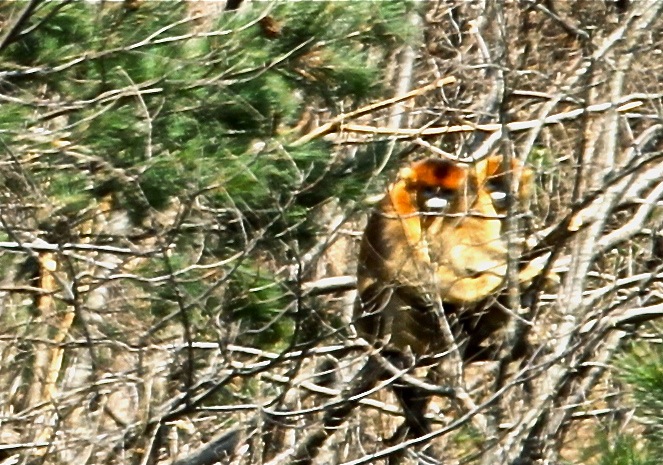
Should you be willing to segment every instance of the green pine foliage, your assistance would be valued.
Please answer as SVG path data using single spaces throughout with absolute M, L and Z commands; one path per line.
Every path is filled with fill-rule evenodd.
M 635 403 L 636 413 L 645 425 L 644 439 L 646 449 L 658 464 L 663 460 L 663 351 L 660 346 L 644 345 L 635 345 L 623 359 L 619 365 L 621 369 L 622 378 L 631 386 Z
M 133 238 L 162 234 L 153 229 L 162 224 L 156 216 L 179 206 L 191 216 L 178 218 L 184 224 L 202 220 L 190 205 L 204 205 L 206 219 L 219 225 L 210 233 L 195 228 L 169 231 L 170 235 L 197 233 L 205 236 L 202 261 L 214 262 L 246 249 L 241 265 L 229 263 L 227 280 L 210 291 L 186 283 L 206 275 L 190 273 L 182 277 L 182 294 L 192 303 L 202 298 L 205 304 L 190 306 L 200 313 L 196 324 L 205 325 L 221 305 L 258 334 L 254 341 L 276 343 L 294 333 L 292 315 L 285 311 L 292 297 L 280 283 L 279 273 L 262 271 L 288 260 L 292 243 L 304 251 L 317 237 L 316 209 L 330 200 L 345 203 L 363 195 L 375 167 L 381 164 L 384 147 L 376 145 L 362 150 L 375 154 L 358 161 L 331 156 L 333 148 L 323 140 L 296 147 L 291 144 L 301 135 L 293 129 L 311 104 L 335 114 L 361 106 L 384 93 L 384 58 L 399 44 L 407 43 L 417 33 L 404 21 L 410 2 L 282 2 L 220 15 L 215 24 L 198 34 L 197 23 L 187 18 L 187 2 L 141 2 L 136 10 L 125 9 L 121 3 L 50 2 L 40 5 L 23 35 L 17 37 L 0 55 L 7 92 L 17 98 L 0 106 L 0 132 L 25 166 L 39 193 L 29 192 L 39 199 L 40 219 L 62 211 L 68 225 L 81 224 L 101 199 L 111 197 L 114 208 L 127 213 Z M 176 308 L 174 297 L 159 291 L 150 315 L 160 319 Z M 174 253 L 185 268 L 191 240 L 177 240 Z M 156 259 L 140 265 L 141 272 L 154 276 L 164 271 Z M 262 29 L 260 19 L 267 14 L 279 29 L 272 37 Z M 4 178 L 5 188 L 16 192 L 27 187 Z M 148 315 L 136 311 L 137 320 L 147 320 Z M 264 263 L 265 250 L 274 257 Z M 219 289 L 232 289 L 225 298 Z M 103 243 L 114 244 L 110 234 Z M 13 5 L 0 6 L 7 13 Z
M 642 446 L 640 438 L 627 434 L 619 434 L 614 438 L 610 439 L 603 437 L 597 450 L 600 454 L 597 463 L 599 465 L 655 465 L 661 462 L 654 459 L 646 450 L 642 450 Z
M 248 264 L 238 268 L 228 289 L 227 306 L 230 311 L 229 320 L 240 323 L 240 342 L 261 346 L 281 346 L 288 341 L 294 330 L 292 311 L 288 304 L 289 300 L 286 290 L 279 282 L 278 278 L 260 267 Z
M 663 462 L 663 350 L 658 346 L 638 343 L 632 345 L 616 363 L 619 378 L 627 385 L 632 397 L 632 404 L 635 409 L 635 417 L 640 425 L 635 428 L 640 432 L 600 432 L 597 444 L 586 451 L 587 460 L 600 465 L 655 465 Z

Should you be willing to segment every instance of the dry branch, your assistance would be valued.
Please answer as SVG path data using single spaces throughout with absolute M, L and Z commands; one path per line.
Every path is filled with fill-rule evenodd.
M 213 439 L 201 446 L 192 453 L 183 458 L 174 461 L 171 465 L 209 465 L 220 462 L 227 463 L 232 456 L 236 453 L 240 445 L 244 443 L 246 436 L 246 431 L 255 425 L 248 425 L 245 427 L 239 427 L 223 431 L 215 436 Z
M 453 76 L 448 77 L 441 78 L 432 83 L 398 96 L 375 103 L 358 109 L 349 113 L 340 115 L 299 139 L 292 144 L 294 146 L 300 146 L 312 140 L 338 130 L 343 131 L 345 126 L 343 122 L 350 119 L 356 118 L 410 99 L 446 85 L 457 82 Z
M 614 103 L 606 102 L 555 114 L 548 116 L 541 121 L 537 120 L 532 120 L 513 122 L 503 125 L 498 123 L 482 124 L 473 124 L 469 123 L 444 127 L 408 128 L 398 129 L 346 123 L 337 123 L 340 132 L 352 132 L 376 135 L 386 135 L 401 138 L 407 138 L 426 137 L 457 133 L 466 133 L 478 131 L 492 133 L 498 132 L 505 128 L 512 132 L 516 132 L 528 130 L 535 128 L 542 124 L 546 125 L 557 124 L 561 122 L 575 119 L 588 113 L 600 113 L 612 110 L 619 112 L 625 112 L 642 105 L 642 101 L 632 101 L 628 96 Z

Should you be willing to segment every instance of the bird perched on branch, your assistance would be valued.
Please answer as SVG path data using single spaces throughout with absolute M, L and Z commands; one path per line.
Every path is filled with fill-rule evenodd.
M 417 161 L 403 168 L 368 221 L 361 244 L 358 262 L 358 297 L 353 311 L 358 334 L 381 350 L 383 355 L 397 366 L 449 350 L 452 343 L 457 343 L 465 361 L 488 356 L 487 344 L 495 332 L 506 325 L 510 316 L 493 302 L 507 282 L 507 244 L 504 234 L 508 206 L 513 200 L 515 208 L 527 208 L 532 182 L 532 172 L 516 159 L 506 164 L 502 156 L 490 156 L 470 166 L 448 160 L 431 158 Z M 394 389 L 404 409 L 411 435 L 421 435 L 431 431 L 423 415 L 428 400 L 414 387 L 395 384 Z M 542 270 L 537 266 L 525 266 L 518 273 L 518 282 L 530 281 Z M 455 341 L 442 331 L 442 318 L 450 328 Z

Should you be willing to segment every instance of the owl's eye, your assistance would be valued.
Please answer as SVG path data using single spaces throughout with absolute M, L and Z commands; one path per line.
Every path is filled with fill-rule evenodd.
M 423 198 L 423 205 L 430 210 L 441 210 L 446 209 L 450 204 L 455 191 L 452 190 L 434 187 L 426 187 L 421 190 L 421 194 Z
M 488 182 L 485 187 L 488 191 L 496 210 L 506 210 L 508 206 L 509 195 L 508 188 L 503 182 Z
M 441 210 L 441 209 L 445 209 L 448 205 L 449 203 L 447 199 L 440 197 L 432 197 L 425 202 L 425 206 L 430 209 Z

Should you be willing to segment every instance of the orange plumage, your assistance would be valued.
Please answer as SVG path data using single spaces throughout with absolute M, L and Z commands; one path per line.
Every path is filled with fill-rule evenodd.
M 387 194 L 369 219 L 362 239 L 358 261 L 358 294 L 354 315 L 358 334 L 382 349 L 396 364 L 404 353 L 422 357 L 447 350 L 440 328 L 440 318 L 448 318 L 467 359 L 486 354 L 485 342 L 508 321 L 508 314 L 498 307 L 488 304 L 505 286 L 507 267 L 507 249 L 503 234 L 505 213 L 511 193 L 510 182 L 518 183 L 516 204 L 525 207 L 532 178 L 530 171 L 515 159 L 507 168 L 501 156 L 491 156 L 470 166 L 439 159 L 427 159 L 415 162 L 401 170 L 397 179 L 387 190 Z M 414 387 L 394 388 L 406 412 L 406 424 L 413 433 L 424 434 L 428 429 L 424 416 L 425 401 L 411 402 Z M 527 270 L 522 273 L 522 280 L 531 279 L 537 270 Z M 441 301 L 444 309 L 438 308 Z

